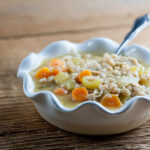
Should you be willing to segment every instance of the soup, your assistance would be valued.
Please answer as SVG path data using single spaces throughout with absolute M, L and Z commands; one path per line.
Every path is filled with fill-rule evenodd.
M 65 107 L 73 108 L 78 105 L 82 102 L 90 100 L 91 101 L 96 101 L 109 109 L 117 109 L 121 107 L 126 101 L 132 97 L 137 96 L 148 96 L 150 93 L 150 68 L 144 65 L 135 59 L 135 58 L 123 56 L 118 56 L 114 54 L 110 54 L 106 53 L 102 55 L 91 53 L 76 53 L 71 51 L 71 52 L 63 56 L 56 58 L 50 59 L 46 59 L 42 62 L 40 66 L 32 71 L 30 73 L 35 84 L 35 92 L 46 90 L 53 92 L 58 98 Z

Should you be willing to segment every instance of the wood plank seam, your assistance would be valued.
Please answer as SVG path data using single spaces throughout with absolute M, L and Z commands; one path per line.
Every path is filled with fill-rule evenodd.
M 45 36 L 52 35 L 57 35 L 71 33 L 81 33 L 92 32 L 102 30 L 116 29 L 123 28 L 121 29 L 125 28 L 129 28 L 130 26 L 130 24 L 125 24 L 121 25 L 118 25 L 98 27 L 85 29 L 69 30 L 52 31 L 38 33 L 32 34 L 24 34 L 20 35 L 4 36 L 0 36 L 0 40 L 16 39 L 22 38 L 35 37 Z

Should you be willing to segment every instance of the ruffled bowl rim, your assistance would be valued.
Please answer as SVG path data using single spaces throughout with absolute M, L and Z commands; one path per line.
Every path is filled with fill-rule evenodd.
M 17 77 L 22 79 L 23 81 L 23 88 L 25 95 L 29 98 L 34 99 L 34 98 L 39 96 L 40 95 L 44 95 L 49 96 L 50 99 L 55 106 L 62 112 L 63 112 L 67 113 L 76 111 L 86 106 L 87 105 L 91 105 L 94 107 L 96 107 L 101 110 L 105 113 L 109 114 L 110 115 L 115 115 L 120 114 L 125 112 L 131 108 L 132 108 L 132 106 L 136 105 L 137 101 L 141 100 L 148 101 L 150 102 L 150 98 L 149 98 L 145 96 L 137 96 L 133 97 L 126 102 L 121 108 L 114 110 L 110 110 L 106 108 L 98 102 L 89 100 L 81 103 L 73 108 L 68 108 L 64 106 L 52 92 L 48 91 L 42 91 L 34 93 L 30 92 L 29 87 L 28 89 L 28 84 L 30 81 L 30 76 L 27 72 L 26 70 L 22 69 L 24 64 L 28 62 L 30 58 L 28 57 L 34 54 L 36 53 L 31 53 L 26 57 L 24 58 L 20 65 L 17 73 Z M 82 43 L 75 43 L 68 41 L 64 40 L 62 41 L 58 41 L 50 44 L 37 54 L 40 56 L 43 52 L 47 50 L 47 48 L 53 45 L 54 44 L 59 44 L 64 42 L 68 42 L 73 45 L 75 46 L 79 44 L 83 44 L 90 41 L 97 40 L 101 40 L 116 44 L 117 45 L 119 44 L 107 38 L 93 38 L 91 39 L 86 41 Z M 142 51 L 148 53 L 150 57 L 150 50 L 149 50 L 145 47 L 141 45 L 135 44 L 134 45 L 130 45 L 133 47 L 137 47 L 143 49 Z

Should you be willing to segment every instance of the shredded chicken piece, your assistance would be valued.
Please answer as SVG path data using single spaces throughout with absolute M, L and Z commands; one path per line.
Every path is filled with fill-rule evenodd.
M 106 54 L 105 52 L 104 57 L 105 62 L 111 66 L 114 66 L 115 64 L 115 63 L 112 57 L 107 53 Z
M 81 70 L 80 66 L 77 66 L 73 64 L 71 60 L 67 60 L 66 63 L 67 68 L 68 68 L 74 72 L 80 72 Z
M 144 91 L 142 87 L 138 85 L 133 85 L 132 90 L 132 91 L 131 95 L 134 96 L 141 96 L 139 95 L 143 96 L 144 95 Z
M 43 78 L 39 80 L 40 83 L 47 82 L 47 79 L 45 78 Z
M 113 69 L 112 74 L 116 76 L 120 76 L 120 72 L 118 70 L 114 70 Z
M 88 94 L 88 99 L 91 100 L 95 100 L 102 95 L 103 91 L 101 91 L 103 90 L 99 91 L 96 89 L 92 92 L 94 93 Z

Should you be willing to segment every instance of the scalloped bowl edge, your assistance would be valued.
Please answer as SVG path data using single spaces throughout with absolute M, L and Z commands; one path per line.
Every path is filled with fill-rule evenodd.
M 117 122 L 130 116 L 131 113 L 136 114 L 139 108 L 140 108 L 139 104 L 141 105 L 142 100 L 142 105 L 140 111 L 144 111 L 142 109 L 150 105 L 149 101 L 150 101 L 148 97 L 141 96 L 137 96 L 132 98 L 125 103 L 120 109 L 113 111 L 109 110 L 101 105 L 100 103 L 92 101 L 88 101 L 84 102 L 73 108 L 67 108 L 61 104 L 61 103 L 53 93 L 48 91 L 42 91 L 35 93 L 33 92 L 34 84 L 29 74 L 30 71 L 38 66 L 44 58 L 50 56 L 55 57 L 59 54 L 60 56 L 70 51 L 70 49 L 74 49 L 78 51 L 98 50 L 101 49 L 103 53 L 106 51 L 111 53 L 114 52 L 118 45 L 117 43 L 109 39 L 105 38 L 94 38 L 85 42 L 77 44 L 67 41 L 61 41 L 55 42 L 51 44 L 44 48 L 41 52 L 37 53 L 32 53 L 25 58 L 21 63 L 18 70 L 17 76 L 23 80 L 23 86 L 24 92 L 26 96 L 32 99 L 34 104 L 41 116 L 54 125 L 59 127 L 68 131 L 75 132 L 75 133 L 100 135 L 105 134 L 114 134 L 124 132 L 134 128 L 142 124 L 149 119 L 149 110 L 145 111 L 146 113 L 142 113 L 147 117 L 135 125 L 129 127 L 119 128 L 117 124 L 118 130 L 115 126 L 113 130 L 106 130 L 106 126 L 107 127 L 111 125 L 110 121 L 114 121 L 109 118 L 116 118 Z M 124 52 L 124 55 L 133 56 L 133 55 L 138 59 L 146 60 L 145 61 L 146 64 L 150 64 L 149 57 L 150 59 L 150 53 L 148 49 L 142 46 L 138 45 L 131 45 L 126 48 L 131 50 Z M 90 123 L 86 119 L 86 125 L 84 122 L 80 123 L 80 119 L 76 119 L 70 121 L 66 119 L 66 116 L 73 116 L 77 117 L 80 112 L 84 112 L 83 119 L 87 115 L 90 108 L 95 113 L 90 114 L 98 113 L 101 118 L 107 122 L 103 124 L 99 122 L 97 125 L 93 125 L 96 122 Z M 99 130 L 89 131 L 90 126 L 97 126 L 105 128 L 104 130 Z M 66 120 L 66 122 L 60 118 L 60 116 Z M 69 124 L 76 127 L 68 127 Z M 129 119 L 130 124 L 133 119 Z M 57 111 L 57 115 L 53 113 Z M 52 50 L 57 49 L 55 52 Z M 123 126 L 128 124 L 125 123 Z M 127 122 L 126 120 L 122 122 Z M 107 125 L 108 122 L 110 125 Z M 36 60 L 40 59 L 40 61 Z M 101 46 L 103 47 L 102 50 Z M 52 111 L 48 110 L 51 109 Z M 67 123 L 67 128 L 66 126 Z

